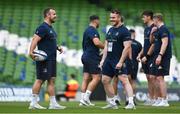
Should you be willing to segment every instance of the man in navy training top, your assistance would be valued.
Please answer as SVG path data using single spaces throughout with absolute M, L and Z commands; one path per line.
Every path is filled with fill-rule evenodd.
M 57 35 L 52 26 L 52 22 L 53 24 L 56 20 L 56 11 L 52 8 L 48 8 L 44 10 L 44 22 L 37 28 L 32 40 L 30 47 L 30 51 L 29 53 L 30 57 L 34 60 L 35 57 L 33 53 L 37 45 L 39 51 L 40 50 L 41 50 L 47 53 L 48 56 L 46 60 L 44 61 L 36 61 L 36 70 L 37 78 L 32 88 L 32 99 L 30 104 L 29 109 L 45 109 L 45 107 L 40 106 L 38 103 L 38 95 L 40 91 L 42 85 L 47 79 L 47 87 L 50 98 L 49 110 L 50 109 L 63 109 L 67 107 L 63 106 L 62 106 L 57 103 L 55 97 L 55 91 L 54 86 L 56 74 L 56 50 L 59 50 L 61 54 L 62 50 L 60 47 L 57 47 Z
M 124 108 L 127 109 L 134 109 L 135 107 L 133 100 L 133 91 L 128 79 L 127 72 L 126 64 L 125 63 L 125 59 L 127 58 L 128 52 L 131 46 L 131 40 L 130 42 L 131 37 L 129 32 L 127 28 L 123 25 L 121 18 L 121 13 L 117 10 L 113 10 L 110 14 L 110 21 L 113 27 L 108 30 L 106 37 L 105 46 L 102 59 L 100 63 L 100 67 L 102 67 L 102 74 L 103 74 L 102 78 L 102 82 L 104 86 L 105 91 L 108 98 L 108 104 L 105 106 L 101 108 L 105 109 L 110 108 L 114 109 L 118 109 L 118 107 L 115 101 L 115 93 L 112 85 L 111 82 L 114 76 L 118 76 L 118 79 L 121 81 L 124 88 L 128 97 L 129 97 L 129 104 Z
M 90 96 L 91 94 L 94 90 L 99 82 L 101 78 L 101 69 L 99 68 L 99 64 L 101 59 L 100 54 L 100 49 L 102 49 L 104 48 L 104 44 L 100 41 L 100 36 L 97 30 L 97 29 L 99 26 L 100 21 L 98 16 L 97 15 L 93 15 L 89 17 L 90 22 L 89 27 L 86 29 L 83 35 L 83 40 L 82 44 L 83 50 L 83 54 L 81 59 L 83 64 L 83 80 L 81 88 L 81 95 L 80 106 L 82 105 L 89 106 L 89 105 L 93 106 L 95 105 L 90 102 Z
M 131 85 L 133 89 L 133 93 L 134 100 L 135 102 L 135 95 L 136 83 L 137 77 L 138 67 L 138 63 L 137 59 L 136 59 L 138 55 L 141 51 L 142 50 L 142 46 L 141 43 L 136 40 L 135 41 L 136 34 L 134 29 L 130 29 L 129 31 L 131 34 L 131 48 L 129 52 L 130 52 L 129 59 L 127 59 L 126 63 L 127 61 L 128 73 L 129 71 L 128 77 Z M 128 105 L 128 102 L 126 102 L 126 105 Z M 135 105 L 136 105 L 136 104 L 134 101 Z
M 158 92 L 158 96 L 159 94 L 157 101 L 151 106 L 160 106 L 167 107 L 169 106 L 167 98 L 167 88 L 166 83 L 164 79 L 164 76 L 169 75 L 170 63 L 170 62 L 172 55 L 171 44 L 170 33 L 166 26 L 165 26 L 163 21 L 163 17 L 161 13 L 156 13 L 153 18 L 154 23 L 156 27 L 153 27 L 153 28 L 155 32 L 152 32 L 153 35 L 155 39 L 154 44 L 154 57 L 153 62 L 150 66 L 150 71 L 155 77 L 156 83 L 157 85 L 155 86 L 158 86 L 156 91 Z
M 152 62 L 153 57 L 154 55 L 153 56 L 154 45 L 151 40 L 153 39 L 149 38 L 152 36 L 150 35 L 153 27 L 154 27 L 153 20 L 153 12 L 149 10 L 147 10 L 142 13 L 142 19 L 143 21 L 146 26 L 144 30 L 144 44 L 143 49 L 142 49 L 140 54 L 138 55 L 137 60 L 142 62 L 142 68 L 144 72 L 146 75 L 147 80 L 148 84 L 148 97 L 144 104 L 147 105 L 152 105 L 154 102 L 154 100 L 156 96 L 155 93 L 156 95 L 155 89 L 154 89 L 156 84 L 154 82 L 154 76 L 151 74 L 150 73 L 149 68 L 150 70 L 150 65 Z

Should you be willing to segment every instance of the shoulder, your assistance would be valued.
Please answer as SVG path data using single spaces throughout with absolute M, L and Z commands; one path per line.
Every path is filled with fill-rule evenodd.
M 127 27 L 123 25 L 122 24 L 122 28 L 121 26 L 119 30 L 126 33 L 130 33 Z
M 160 26 L 160 31 L 168 31 L 168 29 L 164 24 L 161 28 Z
M 43 23 L 37 27 L 37 30 L 47 30 L 48 28 L 49 27 L 45 24 Z

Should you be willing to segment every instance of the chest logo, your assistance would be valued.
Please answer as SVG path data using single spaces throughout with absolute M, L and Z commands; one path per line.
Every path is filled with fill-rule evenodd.
M 118 36 L 119 34 L 119 32 L 118 32 L 114 35 Z
M 51 29 L 50 31 L 51 35 L 53 32 Z

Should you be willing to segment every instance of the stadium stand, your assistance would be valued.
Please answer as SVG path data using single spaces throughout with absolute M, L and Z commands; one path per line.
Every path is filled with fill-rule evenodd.
M 125 24 L 132 26 L 138 25 L 142 26 L 142 21 L 141 23 L 140 16 L 141 12 L 145 9 L 151 9 L 156 12 L 157 11 L 162 12 L 165 16 L 165 21 L 167 25 L 173 34 L 172 39 L 175 35 L 175 39 L 173 40 L 173 44 L 174 53 L 180 61 L 180 45 L 179 46 L 180 38 L 180 12 L 179 7 L 180 3 L 178 0 L 174 0 L 177 2 L 172 2 L 169 0 L 165 2 L 161 2 L 164 0 L 142 0 L 136 1 L 132 0 L 128 0 L 128 3 L 124 0 L 115 0 L 111 1 L 107 0 L 101 0 L 101 5 L 93 4 L 89 4 L 89 2 L 85 0 L 43 0 L 36 0 L 36 3 L 29 0 L 8 0 L 4 1 L 0 1 L 0 31 L 0 40 L 0 73 L 2 76 L 0 77 L 1 81 L 6 81 L 12 83 L 21 82 L 18 84 L 27 85 L 32 84 L 35 78 L 35 69 L 34 62 L 30 58 L 26 57 L 30 39 L 34 33 L 36 27 L 43 21 L 42 14 L 42 10 L 46 7 L 54 7 L 57 11 L 58 18 L 56 24 L 53 25 L 58 34 L 58 43 L 72 50 L 67 51 L 65 54 L 57 58 L 58 64 L 56 85 L 57 89 L 62 90 L 65 85 L 64 85 L 68 78 L 69 74 L 73 73 L 77 74 L 79 83 L 82 79 L 82 68 L 80 62 L 80 58 L 82 51 L 76 51 L 81 49 L 82 37 L 84 30 L 88 25 L 88 17 L 92 14 L 96 14 L 100 16 L 101 24 L 99 31 L 102 39 L 104 40 L 106 30 L 106 26 L 108 23 L 108 17 L 109 15 L 107 11 L 113 8 L 119 8 L 122 12 L 125 17 Z

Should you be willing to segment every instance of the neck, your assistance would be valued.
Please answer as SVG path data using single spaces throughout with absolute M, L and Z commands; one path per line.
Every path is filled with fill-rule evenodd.
M 48 19 L 44 19 L 44 23 L 45 21 L 48 25 L 52 25 L 52 24 Z
M 124 23 L 119 22 L 116 26 L 113 27 L 117 28 L 119 27 Z
M 148 22 L 147 25 L 150 26 L 154 23 L 153 22 L 152 20 Z
M 97 28 L 96 25 L 97 24 L 91 23 L 88 25 L 93 27 L 96 28 Z
M 163 24 L 164 26 L 164 23 L 163 22 L 159 22 L 157 26 L 158 26 L 159 29 Z

